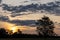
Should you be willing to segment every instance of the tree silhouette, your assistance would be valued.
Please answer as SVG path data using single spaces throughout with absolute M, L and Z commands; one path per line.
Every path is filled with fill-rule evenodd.
M 55 36 L 54 29 L 55 28 L 54 25 L 53 21 L 50 20 L 49 17 L 46 16 L 42 17 L 42 19 L 38 20 L 37 20 L 36 24 L 38 27 L 37 26 L 37 30 L 39 34 L 39 35 L 46 36 Z
M 12 36 L 13 37 L 17 37 L 15 38 L 20 37 L 21 37 L 22 33 L 23 32 L 19 30 L 21 29 L 17 29 L 17 32 L 13 33 Z
M 19 28 L 17 32 L 18 34 L 22 34 L 22 30 L 21 32 Z
M 7 34 L 12 35 L 13 34 L 13 30 L 9 30 L 9 33 Z
M 3 28 L 0 28 L 0 37 L 7 37 L 8 33 L 9 32 L 5 32 L 7 31 Z

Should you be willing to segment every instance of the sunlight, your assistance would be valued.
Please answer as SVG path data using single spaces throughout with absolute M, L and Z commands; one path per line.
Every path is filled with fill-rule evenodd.
M 13 33 L 17 32 L 17 27 L 11 27 L 10 31 L 11 29 Z

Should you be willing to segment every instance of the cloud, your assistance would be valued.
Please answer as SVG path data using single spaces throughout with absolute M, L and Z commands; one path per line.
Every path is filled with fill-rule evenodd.
M 9 16 L 14 17 L 23 15 L 27 15 L 32 13 L 26 13 L 28 14 L 23 13 L 21 14 L 19 13 L 15 14 L 15 13 Z
M 24 26 L 35 26 L 35 20 L 9 20 L 9 17 L 7 16 L 0 16 L 0 21 L 1 21 L 5 22 L 3 21 L 14 24 L 17 26 L 21 25 Z
M 35 26 L 35 20 L 9 20 L 9 17 L 7 16 L 0 16 L 0 21 L 9 23 L 14 24 L 17 26 L 21 25 L 22 26 Z
M 36 6 L 41 6 L 37 4 L 33 4 L 32 2 L 32 4 L 24 6 L 25 5 L 14 6 L 10 6 L 6 4 L 3 4 L 3 8 L 2 6 L 3 10 L 12 11 L 10 12 L 15 13 L 24 12 L 28 10 L 29 11 L 35 11 L 39 9 L 40 8 Z
M 13 6 L 15 6 L 22 5 L 26 3 L 27 4 L 29 0 L 11 0 L 13 1 L 9 0 L 3 0 L 2 4 L 3 3 L 6 4 L 10 5 L 9 4 Z M 30 2 L 29 1 L 29 3 L 30 3 Z
M 3 0 L 0 0 L 0 4 L 2 1 Z
M 59 1 L 54 1 L 56 2 L 50 2 L 46 4 L 34 4 L 34 3 L 27 5 L 23 5 L 15 6 L 11 6 L 6 4 L 2 4 L 3 6 L 2 5 L 3 10 L 6 10 L 12 12 L 11 15 L 11 17 L 19 16 L 22 15 L 26 15 L 24 14 L 20 14 L 21 12 L 25 12 L 30 11 L 34 12 L 38 11 L 36 12 L 40 11 L 45 10 L 45 11 L 50 13 L 51 14 L 55 13 L 53 14 L 57 15 L 60 15 L 60 5 L 59 7 L 60 3 Z M 13 15 L 13 13 L 14 13 L 14 14 Z M 17 14 L 16 15 L 16 13 L 17 13 Z
M 0 16 L 0 21 L 8 21 L 9 20 L 8 16 Z
M 29 26 L 34 26 L 35 24 L 35 20 L 13 20 L 8 22 L 18 25 Z

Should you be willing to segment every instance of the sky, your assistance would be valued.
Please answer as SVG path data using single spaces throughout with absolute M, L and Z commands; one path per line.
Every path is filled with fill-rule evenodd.
M 51 2 L 56 0 L 2 0 L 2 4 L 3 3 L 16 6 L 17 5 L 24 5 L 34 3 L 46 3 Z
M 35 12 L 35 15 L 34 13 L 33 15 L 34 12 L 29 12 L 31 11 L 26 12 L 22 12 L 19 14 L 26 13 L 32 13 L 27 15 L 22 15 L 15 17 L 11 17 L 11 15 L 9 11 L 6 12 L 6 10 L 3 10 L 0 6 L 0 15 L 7 16 L 8 16 L 10 21 L 15 20 L 23 20 L 25 22 L 27 20 L 37 20 L 41 18 L 41 16 L 42 18 L 44 14 L 45 15 L 49 17 L 52 21 L 60 23 L 60 16 L 56 16 L 55 14 L 51 14 L 47 12 L 49 14 L 39 12 Z M 2 3 L 14 6 L 23 5 L 27 5 L 33 3 L 43 3 L 41 4 L 46 3 L 57 1 L 59 0 L 2 0 Z M 36 35 L 36 28 L 34 28 L 36 27 L 32 28 L 29 26 L 25 26 L 27 25 L 23 26 L 20 25 L 16 27 L 19 27 L 20 27 L 20 28 L 23 32 L 24 33 L 28 33 L 34 34 L 35 33 Z M 6 22 L 2 21 L 4 22 L 0 21 L 0 27 L 4 26 L 2 27 L 7 28 L 14 26 L 15 28 L 16 26 L 15 26 L 14 22 L 13 24 L 8 22 Z M 59 30 L 60 31 L 59 29 L 55 29 L 55 32 L 57 32 L 57 34 L 60 34 Z M 59 26 L 57 27 L 56 25 L 56 28 L 60 28 Z M 23 31 L 22 29 L 23 27 Z M 9 25 L 11 26 L 8 26 Z M 25 28 L 27 29 L 24 29 Z M 28 28 L 29 28 L 29 29 L 28 30 Z M 31 32 L 32 32 L 33 33 L 31 33 Z

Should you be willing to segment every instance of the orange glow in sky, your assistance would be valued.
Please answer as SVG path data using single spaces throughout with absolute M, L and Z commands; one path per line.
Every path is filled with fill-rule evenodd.
M 11 27 L 10 30 L 12 30 L 13 33 L 17 32 L 17 27 Z

